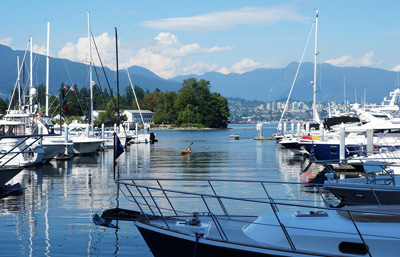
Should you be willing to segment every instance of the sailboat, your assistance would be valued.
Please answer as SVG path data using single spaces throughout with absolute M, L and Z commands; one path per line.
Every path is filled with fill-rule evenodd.
M 90 95 L 90 109 L 88 115 L 90 117 L 87 125 L 83 125 L 85 128 L 86 133 L 75 134 L 70 136 L 70 138 L 73 142 L 72 153 L 77 154 L 90 154 L 96 152 L 98 148 L 102 145 L 104 141 L 103 139 L 92 136 L 93 132 L 93 85 L 94 83 L 92 77 L 92 67 L 91 44 L 91 38 L 90 17 L 90 13 L 88 10 L 87 14 L 88 22 L 88 28 L 89 50 L 89 73 Z
M 102 124 L 102 129 L 101 133 L 102 137 L 105 141 L 104 144 L 105 148 L 110 148 L 114 147 L 114 138 L 113 134 L 116 133 L 120 141 L 123 146 L 126 146 L 127 144 L 132 138 L 131 136 L 127 134 L 125 127 L 121 124 L 121 120 L 119 104 L 119 77 L 118 56 L 118 45 L 117 28 L 115 28 L 116 53 L 116 61 L 117 93 L 117 99 L 116 110 L 117 114 L 116 123 L 114 123 L 114 126 L 113 133 L 104 131 L 104 124 Z
M 307 124 L 307 129 L 301 134 L 310 135 L 311 131 L 315 131 L 319 129 L 324 129 L 323 126 L 321 128 L 320 124 L 321 124 L 317 109 L 316 97 L 317 87 L 317 76 L 316 78 L 317 70 L 317 62 L 318 48 L 317 50 L 318 42 L 318 18 L 319 10 L 316 10 L 315 27 L 315 36 L 314 59 L 314 71 L 312 85 L 313 83 L 313 100 L 312 109 L 313 113 L 312 120 L 312 124 Z M 294 128 L 294 123 L 292 123 L 292 134 L 286 134 L 286 129 L 284 131 L 284 133 L 279 141 L 280 145 L 291 150 L 297 154 L 301 154 L 305 153 L 301 148 L 298 142 L 298 137 L 301 137 L 300 128 L 299 129 L 300 124 L 298 124 L 298 128 L 295 137 Z M 288 106 L 289 102 L 290 94 L 289 95 L 285 105 L 285 110 Z M 300 61 L 295 79 L 296 81 L 297 76 L 301 63 Z M 278 130 L 280 130 L 282 126 L 280 121 L 278 125 Z M 282 120 L 285 111 L 282 114 L 281 119 Z M 284 124 L 284 129 L 286 128 L 286 124 Z M 294 85 L 294 80 L 292 87 L 292 90 Z

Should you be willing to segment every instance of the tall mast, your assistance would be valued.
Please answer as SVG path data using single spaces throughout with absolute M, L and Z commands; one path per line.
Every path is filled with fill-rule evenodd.
M 87 11 L 88 23 L 88 30 L 89 48 L 89 71 L 90 89 L 90 121 L 91 129 L 93 126 L 93 91 L 92 72 L 92 65 L 91 46 L 91 38 L 90 19 L 90 13 L 91 12 Z
M 346 92 L 346 85 L 345 76 L 344 79 L 344 109 L 345 107 L 344 112 L 347 113 L 347 107 Z
M 118 40 L 117 33 L 117 29 L 115 26 L 115 30 L 116 46 L 116 69 L 117 87 L 117 124 L 118 128 L 120 124 L 120 117 L 119 100 L 119 79 L 118 56 Z
M 316 24 L 315 31 L 315 44 L 314 63 L 314 70 L 313 89 L 313 122 L 315 122 L 319 123 L 320 121 L 317 110 L 316 101 L 316 89 L 317 84 L 316 80 L 317 80 L 316 76 L 317 68 L 317 57 L 318 53 L 317 49 L 318 31 L 318 10 L 316 10 L 316 15 L 315 26 Z
M 32 107 L 33 101 L 31 91 L 32 93 L 33 85 L 33 38 L 31 35 L 30 40 L 30 76 L 29 93 L 29 110 L 31 114 L 32 112 Z
M 18 75 L 17 79 L 18 93 L 18 100 L 19 110 L 21 110 L 22 103 L 21 100 L 20 83 L 20 64 L 19 57 L 17 54 L 17 65 Z
M 49 52 L 50 32 L 50 23 L 51 22 L 47 21 L 47 48 L 46 65 L 46 106 L 45 115 L 48 116 L 49 102 L 49 57 L 50 53 Z

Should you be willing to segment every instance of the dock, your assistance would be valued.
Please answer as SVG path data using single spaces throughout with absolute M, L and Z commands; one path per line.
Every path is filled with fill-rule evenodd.
M 255 137 L 254 140 L 275 140 L 275 137 Z

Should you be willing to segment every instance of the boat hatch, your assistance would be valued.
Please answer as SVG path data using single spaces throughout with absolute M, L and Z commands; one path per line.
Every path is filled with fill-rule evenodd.
M 368 252 L 367 248 L 364 244 L 360 243 L 348 242 L 342 242 L 339 244 L 339 248 L 340 252 L 349 254 L 353 254 L 366 255 Z

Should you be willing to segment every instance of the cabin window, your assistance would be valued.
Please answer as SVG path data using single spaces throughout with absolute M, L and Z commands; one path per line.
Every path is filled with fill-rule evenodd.
M 17 125 L 13 130 L 15 135 L 25 135 L 25 126 L 23 125 Z
M 339 244 L 339 248 L 340 252 L 348 254 L 352 254 L 365 255 L 368 253 L 367 249 L 365 245 L 361 243 L 347 242 L 342 242 Z
M 15 127 L 13 126 L 5 125 L 4 130 L 5 128 L 5 136 L 12 136 L 16 135 L 14 133 L 14 129 Z

